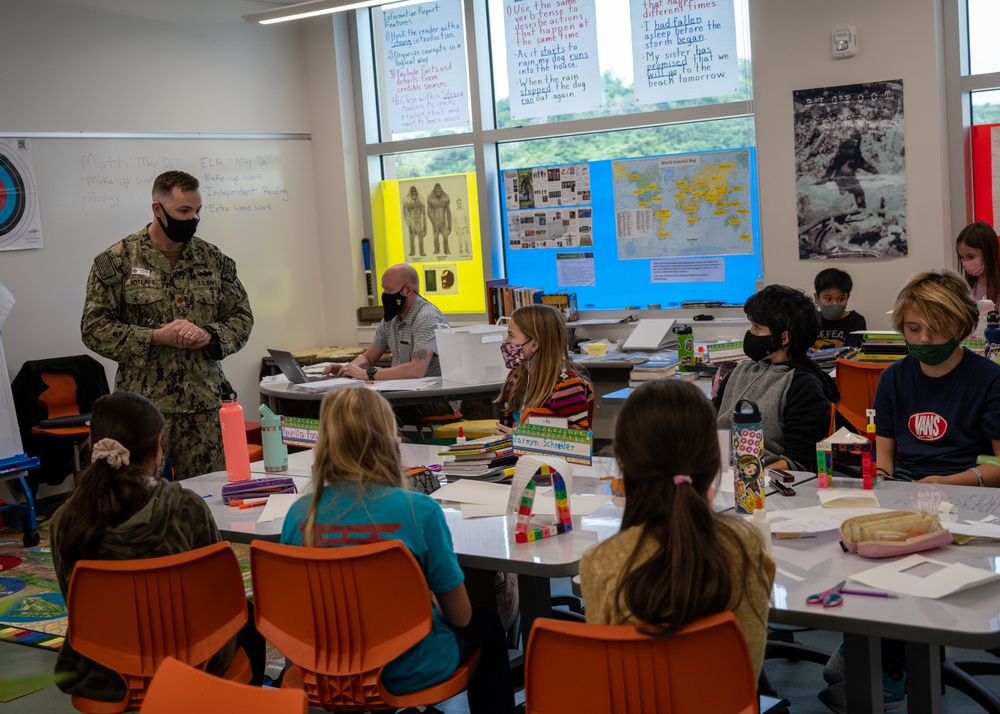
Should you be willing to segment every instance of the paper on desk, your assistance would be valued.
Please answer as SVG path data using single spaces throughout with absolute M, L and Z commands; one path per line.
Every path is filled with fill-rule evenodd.
M 256 522 L 268 522 L 280 518 L 284 518 L 287 514 L 293 503 L 301 497 L 301 494 L 273 494 L 269 496 L 261 514 Z
M 876 589 L 914 596 L 935 599 L 985 584 L 1000 578 L 1000 574 L 984 569 L 976 568 L 959 563 L 947 563 L 915 554 L 902 559 L 851 575 L 850 580 L 862 583 Z
M 874 491 L 858 489 L 828 488 L 817 490 L 821 505 L 826 508 L 864 508 L 879 509 L 880 505 Z
M 347 387 L 356 387 L 362 385 L 363 383 L 353 379 L 340 377 L 323 380 L 312 381 L 294 385 L 292 389 L 311 392 L 325 392 Z
M 670 331 L 674 324 L 675 319 L 640 319 L 623 346 L 623 350 L 657 350 L 672 339 Z
M 426 378 L 384 380 L 369 382 L 365 382 L 365 386 L 376 391 L 404 391 L 421 390 L 429 388 L 439 379 L 436 377 L 424 377 Z
M 570 511 L 572 516 L 586 516 L 592 513 L 610 500 L 610 496 L 602 496 L 575 494 L 570 496 Z M 462 503 L 461 508 L 463 519 L 507 515 L 506 505 L 470 503 Z M 547 494 L 536 493 L 533 508 L 533 516 L 541 518 L 554 518 L 556 514 L 555 501 L 550 488 Z
M 964 523 L 958 522 L 942 521 L 942 525 L 955 535 L 961 535 L 965 536 L 996 539 L 1000 539 L 1000 525 L 993 523 L 985 523 L 981 521 L 967 521 Z
M 767 510 L 772 533 L 816 533 L 838 529 L 843 521 L 851 517 L 879 512 L 887 509 L 873 508 L 828 508 L 819 506 L 798 509 L 780 510 Z
M 431 494 L 432 498 L 443 501 L 448 501 L 465 504 L 496 505 L 502 509 L 500 513 L 504 513 L 510 492 L 510 485 L 478 481 L 470 479 L 462 479 L 447 484 Z

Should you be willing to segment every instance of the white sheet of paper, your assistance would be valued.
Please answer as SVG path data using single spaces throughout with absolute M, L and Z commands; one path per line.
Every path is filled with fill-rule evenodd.
M 267 503 L 257 521 L 260 522 L 266 522 L 285 517 L 294 502 L 301 497 L 301 494 L 273 494 L 268 497 Z
M 314 381 L 294 385 L 292 388 L 298 391 L 317 392 L 325 392 L 341 388 L 361 386 L 363 383 L 353 379 L 341 377 Z
M 427 389 L 439 379 L 435 377 L 424 377 L 426 378 L 406 379 L 382 380 L 364 383 L 366 387 L 380 392 L 385 391 L 403 391 L 420 390 Z
M 572 516 L 585 516 L 592 513 L 610 500 L 609 496 L 600 496 L 576 494 L 570 496 L 570 511 Z M 461 503 L 462 519 L 507 515 L 506 504 Z M 537 493 L 534 502 L 533 516 L 540 523 L 549 522 L 556 514 L 555 501 L 549 488 L 547 494 Z
M 981 521 L 951 522 L 942 521 L 942 525 L 954 534 L 967 536 L 1000 539 L 1000 525 L 993 523 L 985 523 Z
M 838 529 L 841 523 L 849 517 L 869 514 L 887 510 L 876 508 L 839 508 L 833 509 L 820 506 L 799 509 L 781 510 L 771 510 L 767 511 L 772 533 L 817 533 Z
M 466 503 L 486 505 L 498 504 L 501 509 L 501 513 L 505 513 L 506 506 L 510 491 L 510 486 L 506 484 L 483 482 L 467 479 L 463 479 L 444 485 L 438 490 L 430 494 L 432 498 L 442 501 L 448 501 L 465 504 Z
M 1000 574 L 987 570 L 958 563 L 951 564 L 931 559 L 918 554 L 914 554 L 905 558 L 882 565 L 850 576 L 850 580 L 862 583 L 873 588 L 911 596 L 935 599 L 985 584 L 1000 578 Z M 923 565 L 938 566 L 938 570 L 923 577 L 908 571 L 912 568 Z
M 878 509 L 880 505 L 874 491 L 868 490 L 831 488 L 817 490 L 821 506 L 828 508 L 871 508 Z
M 670 330 L 674 326 L 675 319 L 640 319 L 633 331 L 626 341 L 623 347 L 624 350 L 658 350 L 662 344 L 672 341 Z

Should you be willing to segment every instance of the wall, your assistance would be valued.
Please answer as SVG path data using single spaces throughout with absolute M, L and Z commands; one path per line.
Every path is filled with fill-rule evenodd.
M 949 221 L 948 174 L 945 140 L 944 88 L 939 3 L 953 0 L 844 0 L 751 0 L 754 83 L 765 274 L 768 283 L 787 283 L 811 293 L 814 273 L 832 264 L 851 273 L 855 286 L 850 305 L 864 315 L 872 329 L 889 329 L 887 314 L 899 289 L 911 274 L 935 267 L 955 265 Z M 903 79 L 909 256 L 890 260 L 798 261 L 792 105 L 793 90 L 899 78 Z M 856 25 L 859 51 L 853 59 L 834 60 L 831 55 L 831 31 L 841 25 Z
M 0 28 L 0 65 L 19 68 L 4 81 L 4 98 L 0 105 L 0 129 L 4 132 L 95 132 L 311 133 L 313 118 L 310 101 L 322 102 L 330 94 L 319 87 L 307 88 L 303 26 L 260 27 L 245 22 L 240 15 L 261 8 L 263 4 L 236 0 L 39 0 L 7 6 Z M 331 152 L 327 145 L 319 156 L 309 141 L 265 140 L 267 145 L 292 152 L 283 168 L 295 173 L 281 178 L 296 187 L 296 213 L 279 220 L 241 222 L 235 234 L 205 212 L 199 233 L 235 258 L 257 317 L 249 346 L 224 362 L 246 411 L 256 410 L 259 362 L 267 347 L 305 348 L 329 342 L 317 220 L 315 196 L 331 196 L 325 167 Z M 3 331 L 7 362 L 12 376 L 26 360 L 85 352 L 78 332 L 85 282 L 94 255 L 151 220 L 149 191 L 129 191 L 117 216 L 78 213 L 78 220 L 66 220 L 73 197 L 64 188 L 69 177 L 50 173 L 55 158 L 73 155 L 76 146 L 100 143 L 93 139 L 34 139 L 43 159 L 38 179 L 41 196 L 50 203 L 41 206 L 44 249 L 0 252 L 0 281 L 13 291 L 18 301 Z M 184 141 L 185 156 L 198 156 L 199 138 Z M 322 236 L 336 235 L 340 229 L 329 220 Z M 340 339 L 353 338 L 354 318 Z M 201 166 L 177 166 L 200 176 Z M 226 142 L 213 139 L 204 143 L 218 148 Z

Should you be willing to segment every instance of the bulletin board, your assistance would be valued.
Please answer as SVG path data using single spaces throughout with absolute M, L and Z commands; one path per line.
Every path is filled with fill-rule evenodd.
M 763 279 L 755 148 L 744 147 L 730 150 L 597 161 L 583 164 L 590 191 L 562 191 L 556 202 L 550 196 L 556 185 L 549 179 L 547 191 L 539 191 L 537 182 L 560 167 L 503 170 L 503 206 L 504 250 L 507 279 L 513 285 L 543 289 L 546 293 L 574 292 L 580 309 L 612 309 L 680 306 L 682 302 L 717 302 L 742 305 L 757 289 L 757 281 Z M 562 237 L 553 238 L 553 222 L 571 226 Z M 533 170 L 536 176 L 534 194 L 522 184 Z M 545 221 L 545 233 L 539 237 L 538 221 Z M 536 230 L 531 229 L 533 212 Z
M 399 263 L 409 263 L 415 268 L 420 279 L 421 294 L 444 313 L 481 313 L 486 311 L 485 290 L 476 181 L 475 173 L 467 173 L 382 181 L 373 202 L 373 224 L 376 274 L 373 278 L 377 282 L 386 268 Z

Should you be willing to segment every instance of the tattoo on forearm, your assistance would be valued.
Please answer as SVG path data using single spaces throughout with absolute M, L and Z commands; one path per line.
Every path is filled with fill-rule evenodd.
M 425 350 L 419 350 L 411 354 L 411 361 L 420 361 L 424 359 L 429 355 L 428 350 L 424 349 Z
M 369 367 L 369 363 L 365 360 L 361 360 L 357 362 L 356 361 L 356 366 L 362 369 L 365 369 Z

